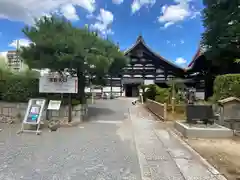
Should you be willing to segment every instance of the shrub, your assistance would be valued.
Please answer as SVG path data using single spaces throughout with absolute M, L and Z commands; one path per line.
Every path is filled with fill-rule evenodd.
M 240 97 L 240 74 L 225 74 L 227 75 L 223 75 L 217 76 L 214 82 L 214 94 L 212 98 L 212 100 L 217 101 L 217 100 L 226 98 L 231 96 Z
M 157 92 L 157 88 L 156 90 L 157 85 L 153 84 L 150 84 L 152 85 L 148 85 L 146 88 L 146 91 L 144 93 L 145 98 L 152 99 L 150 100 L 155 100 L 155 99 Z
M 169 93 L 169 89 L 167 88 L 162 88 L 154 84 L 153 84 L 146 86 L 146 90 L 144 94 L 144 98 L 146 98 L 157 101 L 158 102 L 163 103 L 168 101 Z
M 62 100 L 62 105 L 67 105 L 68 103 L 68 95 L 66 94 L 62 97 L 61 98 L 61 94 L 57 94 L 49 93 L 50 94 L 44 93 L 39 93 L 39 81 L 37 77 L 39 72 L 29 71 L 22 73 L 14 73 L 4 72 L 2 71 L 4 75 L 4 78 L 5 82 L 0 82 L 0 86 L 1 100 L 11 102 L 28 102 L 29 99 L 34 98 L 45 98 L 49 100 Z M 72 106 L 80 104 L 80 101 L 77 99 L 75 94 L 73 94 L 72 97 Z
M 155 99 L 157 102 L 163 103 L 168 102 L 169 96 L 169 89 L 167 88 L 163 88 L 157 87 L 157 93 Z
M 30 77 L 13 75 L 14 74 L 7 76 L 4 84 L 2 84 L 3 86 L 1 89 L 2 95 L 1 99 L 5 101 L 13 102 L 27 102 L 30 98 L 34 98 L 38 96 L 39 95 L 38 90 L 38 81 L 37 79 L 33 79 Z

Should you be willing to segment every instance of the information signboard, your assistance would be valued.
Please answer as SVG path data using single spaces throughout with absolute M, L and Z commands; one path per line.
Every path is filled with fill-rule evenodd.
M 51 110 L 59 110 L 61 105 L 61 101 L 54 100 L 50 100 L 48 106 L 48 108 L 46 109 Z
M 62 81 L 56 78 L 50 78 L 49 75 L 44 75 L 39 78 L 39 92 L 42 93 L 77 93 L 78 91 L 78 78 L 76 77 L 67 77 Z M 55 80 L 52 80 L 53 79 Z
M 38 119 L 40 112 L 41 106 L 37 105 L 32 105 L 30 109 L 29 113 L 27 117 L 26 122 L 31 123 L 36 123 L 37 125 L 37 122 L 39 118 Z
M 45 105 L 45 99 L 30 99 L 28 103 L 28 106 L 23 123 L 28 124 L 39 124 L 43 109 Z
M 40 129 L 40 123 L 42 114 L 45 104 L 46 100 L 44 99 L 30 99 L 28 103 L 28 107 L 26 112 L 25 115 L 22 125 L 21 131 L 19 132 L 37 132 L 35 133 L 40 134 L 39 127 Z M 36 130 L 28 130 L 24 129 L 24 125 L 26 124 L 37 125 L 37 126 Z

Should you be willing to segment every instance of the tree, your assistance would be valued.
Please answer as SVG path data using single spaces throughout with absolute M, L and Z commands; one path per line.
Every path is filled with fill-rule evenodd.
M 239 16 L 240 18 L 239 0 L 220 0 L 216 1 L 210 0 L 203 0 L 205 7 L 203 11 L 203 24 L 205 28 L 205 32 L 203 33 L 202 40 L 202 44 L 205 46 L 207 50 L 206 54 L 207 58 L 212 60 L 213 64 L 220 66 L 223 68 L 229 66 L 229 64 L 234 64 L 236 59 L 240 58 L 240 21 Z
M 29 67 L 39 69 L 47 68 L 61 73 L 66 70 L 73 76 L 77 76 L 79 81 L 78 84 L 78 96 L 82 103 L 85 103 L 85 91 L 84 93 L 86 76 L 92 71 L 97 75 L 102 75 L 106 74 L 114 59 L 124 59 L 123 53 L 119 52 L 117 46 L 111 42 L 100 37 L 96 33 L 89 31 L 86 27 L 81 29 L 74 27 L 70 22 L 63 18 L 53 16 L 51 17 L 44 17 L 36 21 L 34 26 L 28 27 L 27 25 L 23 30 L 24 33 L 32 42 L 29 47 L 22 47 L 22 51 L 21 55 Z M 94 67 L 93 71 L 91 67 Z

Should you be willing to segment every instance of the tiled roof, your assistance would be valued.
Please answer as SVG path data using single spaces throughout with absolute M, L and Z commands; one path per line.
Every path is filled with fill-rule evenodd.
M 129 53 L 131 51 L 140 43 L 142 43 L 145 47 L 147 50 L 160 59 L 165 62 L 179 69 L 183 69 L 182 68 L 167 60 L 161 56 L 157 53 L 154 52 L 154 50 L 153 52 L 149 46 L 147 46 L 142 36 L 141 35 L 139 36 L 138 37 L 135 43 L 136 44 L 134 44 L 129 48 L 125 51 L 124 52 L 125 55 Z

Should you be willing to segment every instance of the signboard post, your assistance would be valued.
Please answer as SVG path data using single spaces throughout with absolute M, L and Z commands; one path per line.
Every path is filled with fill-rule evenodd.
M 33 132 L 38 135 L 42 132 L 39 130 L 41 123 L 41 118 L 42 114 L 45 104 L 46 100 L 44 99 L 30 99 L 28 103 L 28 107 L 24 118 L 20 132 Z M 27 125 L 25 124 L 32 125 L 37 125 L 36 130 L 29 130 L 25 129 L 24 125 Z
M 71 98 L 71 94 L 76 93 L 78 93 L 78 77 L 74 77 L 61 75 L 58 73 L 46 75 L 40 77 L 39 82 L 39 92 L 42 93 L 54 93 L 69 94 L 69 114 L 68 121 L 70 122 L 72 118 L 71 117 L 72 113 Z M 50 110 L 57 110 L 57 108 L 60 108 L 60 104 L 53 101 L 50 103 L 49 101 L 49 108 L 56 108 Z M 55 104 L 55 105 L 52 104 L 56 103 Z

